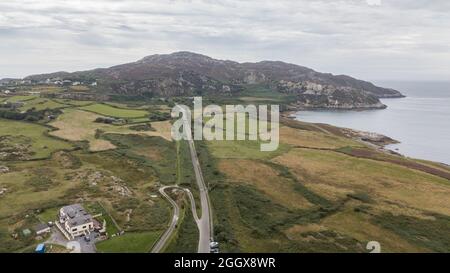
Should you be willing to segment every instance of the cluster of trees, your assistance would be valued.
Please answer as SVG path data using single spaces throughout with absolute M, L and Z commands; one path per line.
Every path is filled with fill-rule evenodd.
M 25 112 L 19 112 L 11 110 L 6 110 L 0 109 L 0 118 L 2 118 L 14 120 L 22 120 L 27 121 L 34 122 L 47 118 L 53 118 L 62 113 L 60 110 L 56 109 L 48 109 L 37 111 L 33 108 Z
M 151 127 L 151 124 L 147 123 L 145 124 L 140 124 L 134 125 L 129 127 L 129 129 L 137 131 L 154 131 L 154 128 Z
M 15 103 L 9 102 L 5 102 L 0 104 L 0 108 L 5 109 L 15 110 L 16 109 L 22 106 L 24 104 L 22 103 Z
M 110 124 L 114 123 L 118 120 L 117 119 L 108 117 L 100 117 L 96 118 L 95 122 L 97 123 L 101 123 Z
M 149 116 L 150 121 L 163 121 L 171 119 L 171 117 L 170 113 L 165 112 L 155 111 L 156 112 L 152 112 Z

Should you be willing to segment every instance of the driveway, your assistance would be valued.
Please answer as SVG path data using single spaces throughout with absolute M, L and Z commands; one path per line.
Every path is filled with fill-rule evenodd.
M 88 243 L 84 238 L 84 236 L 75 238 L 73 241 L 68 241 L 60 231 L 55 227 L 52 228 L 52 233 L 49 239 L 44 243 L 49 244 L 59 245 L 67 248 L 74 249 L 71 253 L 94 253 L 96 252 L 95 243 L 95 232 L 93 232 L 89 235 L 91 239 Z M 78 246 L 79 244 L 79 248 L 78 250 Z

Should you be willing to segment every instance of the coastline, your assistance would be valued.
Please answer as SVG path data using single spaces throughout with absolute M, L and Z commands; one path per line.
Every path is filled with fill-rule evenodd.
M 378 160 L 389 162 L 412 168 L 442 177 L 442 176 L 447 177 L 447 174 L 443 175 L 439 170 L 435 170 L 437 165 L 443 168 L 450 168 L 450 165 L 440 161 L 424 159 L 409 156 L 392 149 L 387 148 L 389 145 L 401 143 L 401 142 L 385 135 L 377 133 L 341 127 L 325 123 L 316 123 L 297 120 L 293 114 L 287 115 L 285 112 L 282 116 L 283 118 L 297 122 L 303 126 L 308 125 L 314 126 L 320 129 L 324 132 L 331 131 L 334 135 L 337 132 L 343 136 L 352 139 L 368 147 L 366 148 L 352 148 L 350 152 L 345 149 L 339 152 L 362 158 Z M 375 150 L 385 155 L 387 158 L 374 158 L 370 151 L 367 148 Z M 436 164 L 435 168 L 432 164 Z
M 338 109 L 311 109 L 291 110 L 283 112 L 282 115 L 289 119 L 317 125 L 325 124 L 334 128 L 339 128 L 340 132 L 345 132 L 345 136 L 377 148 L 377 149 L 386 153 L 400 156 L 406 159 L 417 160 L 422 160 L 439 164 L 445 167 L 450 167 L 450 165 L 445 155 L 436 157 L 432 150 L 433 146 L 422 146 L 428 144 L 427 137 L 424 140 L 407 138 L 408 134 L 406 133 L 405 139 L 399 138 L 404 130 L 418 126 L 413 119 L 408 118 L 404 119 L 398 119 L 398 115 L 405 117 L 405 113 L 402 107 L 408 106 L 394 99 L 392 104 L 387 103 L 389 111 L 376 111 L 373 109 L 342 110 Z M 358 115 L 354 112 L 363 112 L 367 110 L 367 120 L 365 114 Z M 303 120 L 299 116 L 303 112 L 308 112 Z M 351 123 L 347 122 L 347 112 L 350 116 Z M 336 120 L 333 113 L 339 113 Z M 373 127 L 372 122 L 379 123 Z M 398 138 L 392 137 L 390 132 Z M 317 119 L 315 112 L 322 112 L 317 114 Z M 384 127 L 384 130 L 376 130 Z M 403 123 L 407 126 L 402 127 Z M 427 131 L 426 135 L 431 134 Z M 430 147 L 430 149 L 424 148 L 425 147 Z M 398 129 L 396 128 L 400 128 L 400 134 Z M 413 120 L 412 124 L 409 123 Z M 352 126 L 350 130 L 349 126 Z M 423 134 L 419 137 L 423 137 Z

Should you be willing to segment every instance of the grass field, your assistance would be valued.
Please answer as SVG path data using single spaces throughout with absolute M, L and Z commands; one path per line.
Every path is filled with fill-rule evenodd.
M 52 208 L 48 208 L 39 214 L 37 216 L 39 220 L 45 223 L 52 221 L 53 223 L 57 218 L 57 216 L 59 213 L 60 208 L 58 207 L 54 207 Z
M 90 88 L 87 86 L 79 85 L 77 86 L 72 86 L 69 88 L 71 91 L 78 92 L 85 92 L 90 91 Z
M 295 175 L 309 187 L 319 194 L 327 194 L 321 190 L 321 185 L 328 186 L 346 191 L 362 191 L 369 194 L 375 199 L 381 201 L 395 200 L 400 204 L 417 209 L 450 215 L 450 207 L 445 204 L 450 204 L 450 181 L 432 175 L 393 164 L 352 157 L 329 151 L 322 151 L 306 149 L 296 149 L 273 160 L 290 168 Z M 340 191 L 334 191 L 337 195 Z
M 143 104 L 138 102 L 128 103 L 110 102 L 106 102 L 103 104 L 108 105 L 117 108 L 127 109 L 142 110 L 146 110 L 151 107 L 151 106 L 147 104 Z M 154 108 L 153 106 L 152 108 Z
M 288 145 L 280 144 L 277 150 L 270 152 L 262 152 L 260 149 L 261 141 L 252 141 L 246 140 L 244 141 L 212 141 L 208 142 L 208 146 L 209 146 L 213 155 L 218 158 L 225 158 L 248 159 L 246 158 L 254 159 L 258 159 L 271 158 L 283 153 L 289 150 L 290 148 Z
M 115 107 L 109 105 L 103 104 L 92 104 L 94 105 L 89 105 L 81 107 L 80 109 L 96 113 L 105 116 L 107 116 L 119 118 L 141 118 L 146 116 L 149 114 L 147 111 L 141 110 L 127 109 Z
M 33 100 L 39 97 L 38 95 L 18 95 L 16 96 L 10 97 L 5 101 L 12 102 L 24 102 L 26 101 Z
M 33 108 L 37 111 L 43 110 L 46 109 L 54 109 L 66 107 L 69 105 L 62 104 L 57 102 L 50 99 L 42 98 L 36 98 L 36 99 L 25 101 L 25 105 L 19 108 L 22 111 L 26 111 Z
M 96 244 L 97 252 L 108 253 L 145 253 L 150 251 L 153 245 L 159 237 L 160 233 L 158 232 L 130 232 L 123 235 L 118 236 Z
M 295 129 L 287 126 L 282 126 L 280 129 L 280 142 L 286 144 L 303 147 L 325 149 L 335 149 L 343 147 L 361 147 L 364 145 L 359 142 L 345 138 L 321 132 L 316 132 L 312 131 Z
M 143 161 L 147 165 L 155 171 L 161 183 L 166 184 L 174 184 L 176 181 L 176 142 L 171 142 L 159 137 L 152 137 L 140 135 L 133 135 L 109 134 L 104 137 L 115 145 L 119 147 L 117 152 L 122 153 L 131 158 L 136 158 Z
M 362 242 L 366 242 L 370 240 L 378 241 L 383 247 L 383 252 L 422 252 L 427 250 L 423 248 L 410 243 L 404 238 L 372 222 L 370 215 L 355 212 L 353 208 L 350 207 L 325 219 L 319 226 L 324 229 L 330 229 L 338 231 L 342 234 L 346 234 L 353 237 Z M 365 228 L 361 228 L 362 225 Z
M 269 165 L 253 160 L 231 159 L 225 159 L 220 161 L 219 162 L 219 170 L 227 176 L 231 182 L 249 184 L 254 186 L 277 203 L 291 209 L 307 208 L 312 205 L 299 193 L 295 191 L 294 186 L 289 179 L 283 176 Z M 256 176 L 253 174 L 259 174 Z
M 95 102 L 93 101 L 82 101 L 78 100 L 62 99 L 54 99 L 54 101 L 55 101 L 62 104 L 76 106 L 87 106 L 85 105 L 95 104 Z
M 63 114 L 59 116 L 57 120 L 50 123 L 50 125 L 59 129 L 50 133 L 53 135 L 65 139 L 73 141 L 85 141 L 89 142 L 90 151 L 102 151 L 117 148 L 112 143 L 104 139 L 98 138 L 97 132 L 100 130 L 104 133 L 135 134 L 141 134 L 151 136 L 160 136 L 171 141 L 170 130 L 170 122 L 157 122 L 151 124 L 155 131 L 149 131 L 139 132 L 129 129 L 128 126 L 117 126 L 93 122 L 100 116 L 90 112 L 73 109 L 65 109 Z
M 56 93 L 60 92 L 64 90 L 62 87 L 51 85 L 42 85 L 38 86 L 33 86 L 31 89 L 32 92 L 49 93 Z
M 52 211 L 46 211 L 47 208 L 52 209 L 65 202 L 70 202 L 70 199 L 62 199 L 68 190 L 80 187 L 80 181 L 72 181 L 67 179 L 66 175 L 72 171 L 57 167 L 59 164 L 51 159 L 45 160 L 13 163 L 9 165 L 13 171 L 0 175 L 0 186 L 7 188 L 7 193 L 0 198 L 0 219 L 7 217 L 14 220 L 14 217 L 22 215 L 35 209 L 39 209 L 43 210 L 42 214 L 43 220 L 47 220 L 51 218 Z
M 22 150 L 26 158 L 32 159 L 45 158 L 55 151 L 63 149 L 70 149 L 73 147 L 70 143 L 54 138 L 47 136 L 46 133 L 50 131 L 47 127 L 40 125 L 25 122 L 0 119 L 0 135 L 3 139 L 6 136 L 10 136 L 11 138 L 6 144 L 3 140 L 2 142 L 9 147 L 14 146 L 13 151 L 18 149 Z

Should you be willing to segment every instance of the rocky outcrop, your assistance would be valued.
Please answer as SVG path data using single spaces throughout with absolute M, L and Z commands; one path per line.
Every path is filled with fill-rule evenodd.
M 11 170 L 6 166 L 0 166 L 0 174 L 7 173 Z
M 375 145 L 383 147 L 390 144 L 395 144 L 399 143 L 398 141 L 384 135 L 378 133 L 356 130 L 348 128 L 339 128 L 339 129 L 346 137 L 357 139 L 366 142 L 368 142 Z
M 290 105 L 291 109 L 297 110 L 318 109 L 331 109 L 342 110 L 365 109 L 382 109 L 386 108 L 386 105 L 382 104 L 376 96 L 368 92 L 349 87 L 338 87 L 331 85 L 323 85 L 307 81 L 305 82 L 299 82 L 281 81 L 277 87 L 278 91 L 281 92 L 296 95 L 296 101 Z

